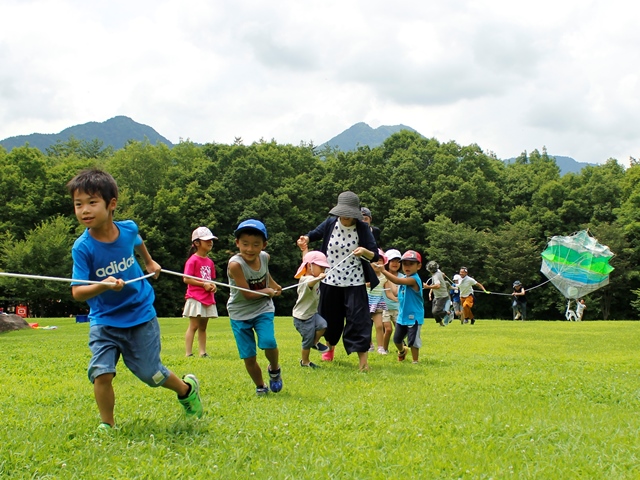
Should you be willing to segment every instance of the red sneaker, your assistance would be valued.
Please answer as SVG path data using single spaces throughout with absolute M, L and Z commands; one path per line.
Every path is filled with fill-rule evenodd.
M 335 347 L 334 347 L 322 354 L 322 361 L 326 361 L 329 362 L 333 361 L 334 357 L 334 355 Z
M 398 353 L 398 361 L 402 362 L 403 361 L 404 361 L 406 357 L 409 350 L 410 349 L 405 346 L 404 345 L 403 351 Z

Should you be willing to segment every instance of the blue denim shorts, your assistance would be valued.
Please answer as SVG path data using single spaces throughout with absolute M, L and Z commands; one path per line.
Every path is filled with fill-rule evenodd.
M 293 319 L 295 328 L 300 334 L 302 338 L 302 349 L 311 349 L 315 344 L 315 336 L 317 331 L 326 329 L 327 325 L 327 321 L 316 312 L 313 316 L 306 320 L 301 320 L 294 317 Z
M 92 353 L 92 357 L 88 369 L 89 380 L 93 383 L 98 376 L 111 373 L 116 374 L 116 367 L 121 355 L 128 369 L 142 381 L 152 387 L 161 386 L 169 376 L 170 372 L 162 363 L 160 359 L 161 342 L 158 320 L 155 318 L 150 321 L 133 327 L 121 328 L 102 325 L 91 325 L 89 336 L 89 347 Z
M 245 359 L 257 356 L 256 343 L 256 335 L 257 337 L 257 345 L 261 350 L 277 348 L 274 329 L 274 312 L 260 314 L 256 317 L 249 320 L 236 320 L 230 319 L 231 326 L 239 352 L 240 358 Z

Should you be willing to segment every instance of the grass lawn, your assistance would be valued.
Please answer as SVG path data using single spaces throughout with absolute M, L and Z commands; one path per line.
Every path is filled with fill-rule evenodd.
M 86 371 L 90 355 L 87 345 L 89 324 L 75 324 L 73 319 L 39 319 L 40 326 L 56 325 L 58 330 L 30 330 L 0 334 L 0 478 L 118 478 L 176 479 L 181 478 L 399 479 L 434 478 L 640 478 L 640 322 L 533 322 L 481 321 L 474 325 L 439 327 L 431 320 L 425 320 L 420 364 L 397 361 L 396 355 L 370 354 L 371 373 L 357 373 L 357 356 L 347 356 L 339 345 L 334 362 L 315 370 L 298 367 L 300 340 L 290 318 L 276 318 L 276 335 L 280 345 L 284 390 L 259 399 L 236 351 L 227 317 L 210 322 L 208 333 L 210 359 L 184 358 L 184 319 L 161 319 L 164 363 L 177 374 L 194 373 L 199 379 L 206 412 L 201 420 L 186 419 L 172 391 L 146 387 L 120 363 L 115 383 L 117 431 L 110 435 L 96 434 L 99 417 Z M 266 370 L 267 362 L 260 353 L 260 365 Z M 312 360 L 320 364 L 318 352 L 312 352 Z

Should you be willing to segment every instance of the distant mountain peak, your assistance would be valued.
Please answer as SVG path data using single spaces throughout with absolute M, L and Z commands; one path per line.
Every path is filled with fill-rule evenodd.
M 320 146 L 322 148 L 328 146 L 344 151 L 356 150 L 360 146 L 368 146 L 372 148 L 382 145 L 387 138 L 393 134 L 403 130 L 407 130 L 418 133 L 415 129 L 401 124 L 392 126 L 380 126 L 374 129 L 364 122 L 358 122 Z
M 92 141 L 97 139 L 103 142 L 104 147 L 110 146 L 117 150 L 123 148 L 129 140 L 142 141 L 146 139 L 152 144 L 163 143 L 172 148 L 173 144 L 151 127 L 137 122 L 127 116 L 119 115 L 102 122 L 92 121 L 82 124 L 69 127 L 56 134 L 46 134 L 36 133 L 11 137 L 0 141 L 0 145 L 9 151 L 26 143 L 44 152 L 59 141 L 66 142 L 72 137 L 79 140 Z

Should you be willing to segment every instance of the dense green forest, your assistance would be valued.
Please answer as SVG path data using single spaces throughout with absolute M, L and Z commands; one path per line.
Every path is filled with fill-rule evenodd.
M 382 229 L 382 248 L 418 249 L 426 260 L 437 260 L 445 274 L 452 276 L 462 264 L 469 268 L 469 273 L 492 292 L 509 293 L 516 278 L 529 288 L 547 280 L 540 274 L 540 255 L 551 235 L 567 235 L 586 228 L 615 253 L 610 284 L 587 297 L 586 319 L 638 319 L 640 287 L 638 260 L 640 256 L 640 166 L 635 160 L 626 171 L 616 160 L 561 177 L 555 161 L 544 150 L 524 153 L 508 166 L 476 145 L 461 146 L 454 142 L 443 143 L 405 130 L 390 136 L 381 147 L 342 152 L 306 144 L 295 146 L 263 141 L 244 146 L 239 138 L 233 145 L 181 143 L 173 147 L 132 141 L 121 150 L 103 149 L 98 142 L 77 141 L 59 142 L 44 153 L 27 145 L 8 152 L 0 148 L 0 269 L 9 272 L 64 277 L 71 277 L 71 247 L 80 230 L 65 185 L 80 169 L 95 165 L 112 173 L 121 190 L 115 219 L 134 219 L 152 255 L 165 269 L 182 271 L 190 243 L 190 232 L 199 225 L 208 226 L 218 237 L 212 252 L 219 280 L 226 282 L 226 262 L 234 250 L 233 231 L 239 221 L 251 217 L 261 219 L 268 226 L 272 276 L 283 286 L 291 285 L 301 257 L 294 241 L 323 220 L 343 190 L 353 190 L 373 213 L 373 223 Z M 75 314 L 87 307 L 72 300 L 68 283 L 2 277 L 0 281 L 0 307 L 26 302 L 35 316 L 58 316 Z M 528 293 L 530 319 L 562 319 L 565 307 L 564 298 L 550 283 Z M 178 316 L 182 310 L 185 286 L 179 277 L 163 275 L 153 283 L 156 291 L 156 307 L 160 316 Z M 508 296 L 482 295 L 477 296 L 477 318 L 512 318 Z M 289 315 L 296 296 L 292 289 L 276 300 L 277 315 Z M 224 314 L 228 290 L 221 286 L 217 295 L 220 314 Z

